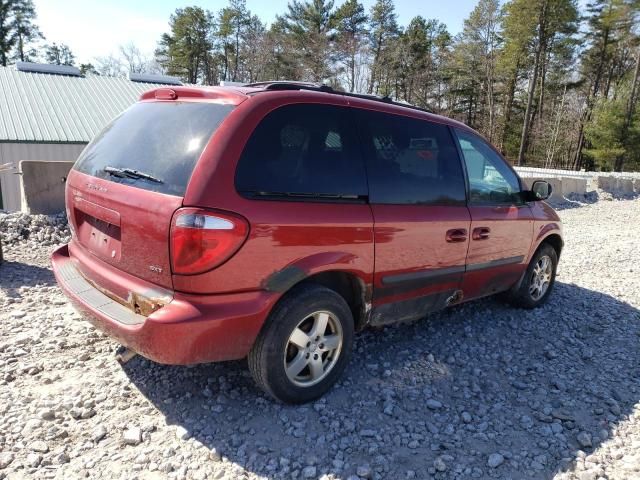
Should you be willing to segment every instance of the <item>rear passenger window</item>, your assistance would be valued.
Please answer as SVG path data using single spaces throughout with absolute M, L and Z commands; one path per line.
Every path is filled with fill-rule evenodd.
M 255 129 L 241 156 L 236 173 L 236 188 L 242 194 L 248 196 L 298 197 L 311 199 L 334 198 L 356 199 L 367 195 L 366 177 L 362 160 L 350 119 L 351 111 L 347 108 L 325 105 L 297 104 L 282 107 L 268 114 Z
M 360 110 L 358 123 L 362 126 L 366 160 L 369 182 L 369 197 L 371 203 L 388 204 L 456 205 L 465 203 L 465 184 L 461 165 L 454 142 L 447 126 L 422 120 L 396 115 Z

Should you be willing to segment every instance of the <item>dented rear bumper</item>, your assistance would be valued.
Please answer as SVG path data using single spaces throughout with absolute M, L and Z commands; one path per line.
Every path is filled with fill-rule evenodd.
M 189 364 L 238 359 L 246 356 L 271 308 L 277 299 L 277 295 L 266 291 L 258 291 L 219 295 L 190 295 L 177 292 L 150 300 L 140 292 L 157 291 L 157 287 L 151 284 L 142 289 L 140 281 L 132 282 L 124 274 L 120 286 L 129 292 L 133 303 L 129 305 L 95 285 L 85 278 L 78 267 L 78 261 L 70 255 L 69 248 L 65 245 L 52 254 L 53 269 L 59 285 L 77 309 L 97 328 L 138 353 L 156 362 L 167 364 Z M 139 307 L 146 301 L 156 304 Z M 137 312 L 133 310 L 133 305 L 138 305 Z

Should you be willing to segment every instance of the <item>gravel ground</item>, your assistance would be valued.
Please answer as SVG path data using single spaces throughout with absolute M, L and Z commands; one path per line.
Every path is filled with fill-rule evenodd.
M 567 237 L 556 288 L 547 306 L 535 311 L 514 310 L 490 299 L 460 306 L 420 322 L 365 332 L 357 337 L 355 355 L 341 383 L 317 403 L 294 407 L 275 404 L 254 387 L 243 361 L 187 368 L 164 366 L 136 357 L 122 368 L 112 357 L 116 344 L 80 320 L 56 286 L 47 258 L 52 246 L 68 235 L 62 220 L 43 217 L 0 216 L 0 228 L 14 236 L 5 250 L 6 262 L 0 269 L 0 478 L 214 479 L 273 478 L 333 479 L 476 478 L 640 479 L 640 200 L 602 201 L 561 211 Z

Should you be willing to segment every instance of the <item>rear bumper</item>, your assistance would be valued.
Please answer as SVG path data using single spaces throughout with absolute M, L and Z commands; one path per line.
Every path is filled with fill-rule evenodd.
M 76 267 L 74 258 L 70 256 L 67 245 L 56 250 L 52 255 L 53 270 L 59 285 L 77 309 L 97 328 L 131 349 L 152 360 L 160 363 L 181 365 L 238 359 L 245 357 L 253 344 L 268 313 L 277 299 L 274 294 L 262 291 L 220 295 L 188 295 L 175 292 L 170 302 L 148 316 L 139 315 L 124 305 L 114 300 L 84 279 Z

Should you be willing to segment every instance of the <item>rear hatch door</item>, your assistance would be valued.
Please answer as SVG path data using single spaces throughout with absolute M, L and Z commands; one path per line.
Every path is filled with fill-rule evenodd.
M 167 288 L 172 288 L 169 243 L 171 219 L 176 209 L 180 208 L 187 184 L 200 155 L 214 132 L 234 106 L 208 102 L 152 101 L 137 103 L 114 120 L 87 146 L 76 163 L 67 183 L 67 202 L 68 214 L 75 231 L 74 240 L 94 256 L 134 276 Z M 89 279 L 99 283 L 100 279 L 92 277 L 85 264 L 82 271 Z

